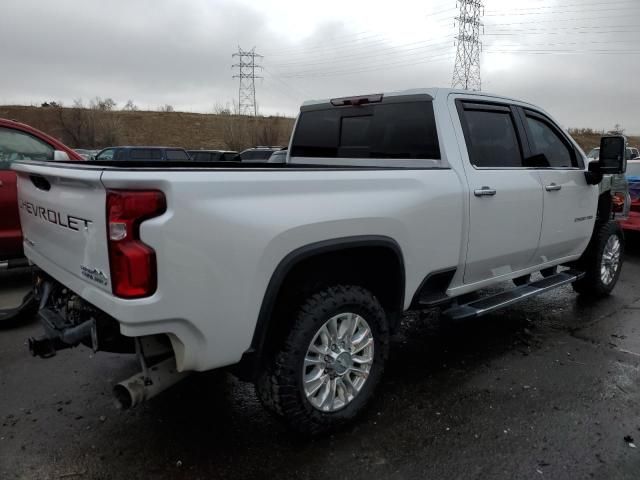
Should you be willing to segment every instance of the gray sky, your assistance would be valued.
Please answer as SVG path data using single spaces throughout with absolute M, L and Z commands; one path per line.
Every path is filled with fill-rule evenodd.
M 2 74 L 0 78 L 0 104 L 37 104 L 48 99 L 68 103 L 97 96 L 114 98 L 120 107 L 130 98 L 141 109 L 155 109 L 169 103 L 178 110 L 212 112 L 215 105 L 230 105 L 237 96 L 237 80 L 232 78 L 232 54 L 239 46 L 263 54 L 264 77 L 255 84 L 261 113 L 294 115 L 303 99 L 340 96 L 421 87 L 450 85 L 455 53 L 454 37 L 455 0 L 325 0 L 312 2 L 297 0 L 188 0 L 3 0 L 0 34 Z M 640 0 L 485 0 L 482 70 L 483 90 L 531 101 L 549 111 L 566 127 L 612 128 L 618 122 L 630 133 L 640 133 Z

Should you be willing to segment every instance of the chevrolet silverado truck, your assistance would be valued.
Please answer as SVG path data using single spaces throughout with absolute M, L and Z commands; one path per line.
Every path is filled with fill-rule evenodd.
M 50 358 L 60 349 L 83 344 L 97 350 L 137 354 L 140 373 L 113 386 L 118 405 L 126 409 L 150 398 L 191 372 L 225 368 L 255 383 L 261 402 L 299 432 L 314 434 L 333 429 L 356 417 L 373 397 L 389 353 L 389 338 L 408 309 L 438 309 L 452 321 L 480 316 L 568 283 L 580 294 L 599 296 L 611 293 L 620 275 L 625 240 L 612 211 L 612 191 L 600 187 L 603 176 L 625 172 L 625 137 L 603 137 L 599 161 L 587 164 L 585 154 L 544 110 L 524 102 L 489 94 L 441 89 L 418 90 L 308 102 L 301 107 L 284 163 L 89 162 L 82 164 L 15 163 L 26 256 L 39 268 L 36 288 L 45 335 L 28 341 L 32 354 Z M 510 287 L 497 294 L 482 294 L 484 288 L 506 281 Z

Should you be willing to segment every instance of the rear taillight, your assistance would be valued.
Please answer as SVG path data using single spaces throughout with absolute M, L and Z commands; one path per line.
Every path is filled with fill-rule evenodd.
M 166 201 L 163 192 L 152 190 L 107 190 L 107 231 L 112 290 L 115 295 L 122 298 L 137 298 L 149 296 L 155 292 L 157 285 L 157 271 L 155 251 L 150 247 L 142 242 L 140 238 L 140 224 L 145 220 L 161 215 L 166 209 Z

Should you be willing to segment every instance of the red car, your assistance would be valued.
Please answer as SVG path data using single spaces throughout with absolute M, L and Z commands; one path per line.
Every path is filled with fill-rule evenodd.
M 82 157 L 71 149 L 52 137 L 40 131 L 25 124 L 0 118 L 0 269 L 27 264 L 23 258 L 22 235 L 19 219 L 16 185 L 16 175 L 10 168 L 11 163 L 16 160 L 25 160 L 29 159 L 43 161 L 64 160 L 83 161 Z

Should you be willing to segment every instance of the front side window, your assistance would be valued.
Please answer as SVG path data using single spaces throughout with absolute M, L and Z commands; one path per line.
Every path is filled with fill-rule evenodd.
M 466 125 L 465 137 L 471 163 L 475 166 L 481 168 L 517 168 L 523 166 L 521 150 L 512 115 L 509 108 L 487 106 L 485 110 L 481 105 L 470 110 L 465 107 L 464 118 Z
M 541 119 L 527 115 L 526 118 L 527 124 L 530 134 L 530 142 L 533 155 L 545 154 L 548 165 L 542 165 L 554 168 L 571 168 L 577 166 L 572 151 L 557 131 L 546 122 Z
M 11 163 L 18 160 L 26 160 L 49 161 L 53 160 L 54 154 L 54 148 L 50 145 L 35 137 L 27 133 L 9 128 L 0 127 L 0 169 L 8 169 Z
M 300 114 L 292 143 L 291 156 L 304 157 L 397 159 L 441 159 L 432 101 L 411 101 L 409 102 L 385 103 L 361 106 L 334 107 L 318 110 L 304 111 Z
M 589 152 L 588 157 L 590 159 L 596 159 L 596 161 L 599 157 L 599 148 L 594 148 Z
M 114 158 L 115 149 L 106 149 L 98 154 L 96 157 L 96 160 L 101 161 L 105 160 L 108 161 L 113 160 Z

